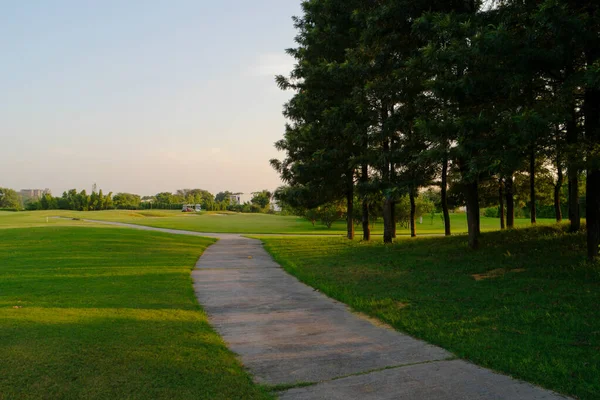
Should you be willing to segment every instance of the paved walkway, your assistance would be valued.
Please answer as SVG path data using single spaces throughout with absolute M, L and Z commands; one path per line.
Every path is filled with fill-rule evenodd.
M 314 381 L 315 385 L 290 389 L 281 393 L 280 398 L 286 400 L 325 399 L 382 399 L 481 400 L 485 399 L 528 400 L 552 400 L 565 398 L 554 393 L 454 358 L 446 351 L 365 319 L 351 312 L 346 306 L 331 299 L 287 274 L 271 258 L 263 248 L 261 242 L 232 234 L 214 234 L 145 227 L 127 224 L 110 223 L 114 225 L 179 234 L 216 237 L 221 239 L 205 251 L 192 274 L 197 298 L 207 312 L 211 323 L 254 376 L 257 382 L 272 385 L 292 385 Z

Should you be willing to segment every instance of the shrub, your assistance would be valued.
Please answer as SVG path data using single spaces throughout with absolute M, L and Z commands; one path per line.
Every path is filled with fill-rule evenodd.
M 495 218 L 499 218 L 499 208 L 497 207 L 492 207 L 484 209 L 483 210 L 483 215 L 484 217 Z

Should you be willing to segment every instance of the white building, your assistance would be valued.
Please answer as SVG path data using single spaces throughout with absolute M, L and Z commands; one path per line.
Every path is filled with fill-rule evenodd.
M 252 195 L 251 194 L 239 193 L 234 193 L 229 196 L 229 199 L 230 205 L 242 205 L 246 203 L 251 201 L 252 197 Z

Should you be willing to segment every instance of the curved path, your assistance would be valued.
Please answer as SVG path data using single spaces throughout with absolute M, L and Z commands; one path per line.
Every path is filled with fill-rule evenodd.
M 331 299 L 287 274 L 264 250 L 260 241 L 246 238 L 236 234 L 202 233 L 99 221 L 88 221 L 132 228 L 187 235 L 215 237 L 221 239 L 205 251 L 192 274 L 197 298 L 208 314 L 211 323 L 254 376 L 257 382 L 290 389 L 279 392 L 283 400 L 326 399 L 433 399 L 555 400 L 565 398 L 554 393 L 454 358 L 446 351 L 370 321 L 352 312 L 344 305 Z M 299 383 L 316 383 L 305 387 Z

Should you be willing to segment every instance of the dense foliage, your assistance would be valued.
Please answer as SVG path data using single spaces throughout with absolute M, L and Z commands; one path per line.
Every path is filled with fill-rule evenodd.
M 0 209 L 4 209 L 17 210 L 21 208 L 21 202 L 18 193 L 14 190 L 8 188 L 4 188 L 0 187 Z
M 424 188 L 438 186 L 441 192 L 440 203 L 446 223 L 446 234 L 450 234 L 449 204 L 453 199 L 467 206 L 470 247 L 477 248 L 479 244 L 481 206 L 495 197 L 502 228 L 512 228 L 521 202 L 533 224 L 537 221 L 540 187 L 551 188 L 552 195 L 541 200 L 553 202 L 553 215 L 559 222 L 566 210 L 573 231 L 579 230 L 582 205 L 586 210 L 589 258 L 598 257 L 600 234 L 600 4 L 592 0 L 502 0 L 485 2 L 476 0 L 398 0 L 391 1 L 303 0 L 303 15 L 294 19 L 298 32 L 297 47 L 287 51 L 297 62 L 289 77 L 277 76 L 279 87 L 295 92 L 283 111 L 288 121 L 284 137 L 275 146 L 286 153 L 285 159 L 270 161 L 288 186 L 277 191 L 278 200 L 307 209 L 346 199 L 348 220 L 348 238 L 354 237 L 352 218 L 356 193 L 362 203 L 363 237 L 369 239 L 369 212 L 373 207 L 382 209 L 385 243 L 395 237 L 396 203 L 408 195 L 411 228 L 415 236 L 416 199 Z

